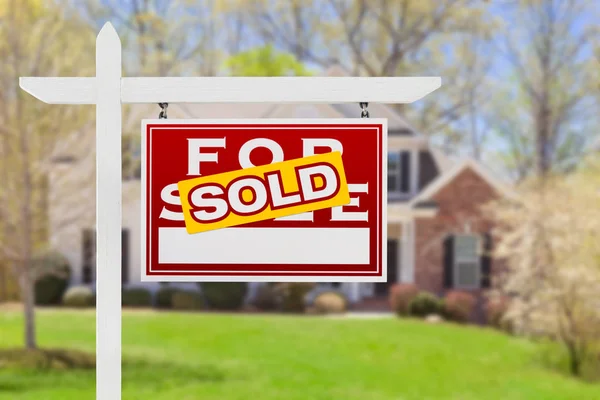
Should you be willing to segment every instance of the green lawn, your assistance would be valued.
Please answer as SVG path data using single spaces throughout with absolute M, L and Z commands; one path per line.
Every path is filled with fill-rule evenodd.
M 536 360 L 537 349 L 534 344 L 505 336 L 487 329 L 429 325 L 420 322 L 394 319 L 369 320 L 347 319 L 326 319 L 314 317 L 240 316 L 185 314 L 125 313 L 123 321 L 123 400 L 139 399 L 300 400 L 334 399 L 353 400 L 453 399 L 460 400 L 524 399 L 528 400 L 557 399 L 589 400 L 600 399 L 600 385 L 584 383 L 544 368 Z M 25 371 L 0 368 L 0 399 L 21 400 L 76 400 L 95 399 L 94 371 Z M 43 347 L 71 347 L 93 351 L 95 342 L 94 312 L 43 311 L 38 313 L 39 342 Z M 0 312 L 0 347 L 15 347 L 21 345 L 22 323 L 20 315 L 12 312 Z

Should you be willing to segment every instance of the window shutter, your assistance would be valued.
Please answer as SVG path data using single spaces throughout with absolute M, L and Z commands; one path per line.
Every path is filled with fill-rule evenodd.
M 411 171 L 410 152 L 406 151 L 402 151 L 400 154 L 400 191 L 403 193 L 408 193 L 410 190 L 411 184 L 410 180 L 411 176 Z
M 127 284 L 129 276 L 129 229 L 122 229 L 122 265 L 121 269 L 122 273 L 122 284 Z
M 491 284 L 491 269 L 492 259 L 491 255 L 492 245 L 492 237 L 490 233 L 485 233 L 482 237 L 482 241 L 481 268 L 481 288 L 490 288 Z
M 93 282 L 94 278 L 95 250 L 95 230 L 89 229 L 84 229 L 82 232 L 82 246 L 81 244 L 82 252 L 82 283 L 89 284 Z
M 454 283 L 453 281 L 454 261 L 454 235 L 449 235 L 444 241 L 444 278 L 444 287 L 447 289 L 452 288 Z

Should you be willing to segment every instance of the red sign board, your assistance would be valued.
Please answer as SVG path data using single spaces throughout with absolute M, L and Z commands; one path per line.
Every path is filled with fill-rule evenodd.
M 146 120 L 142 125 L 142 281 L 290 281 L 341 282 L 345 281 L 380 282 L 386 280 L 387 126 L 384 119 L 330 120 Z M 350 194 L 350 203 L 346 205 L 192 234 L 187 233 L 178 190 L 178 182 L 200 176 L 206 176 L 336 151 L 340 151 Z

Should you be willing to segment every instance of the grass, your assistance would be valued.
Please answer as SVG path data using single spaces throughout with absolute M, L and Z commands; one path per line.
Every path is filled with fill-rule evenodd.
M 445 325 L 430 325 L 416 321 L 389 319 L 326 319 L 315 317 L 260 316 L 125 312 L 123 320 L 123 400 L 145 399 L 162 400 L 222 399 L 293 400 L 410 400 L 446 399 L 465 400 L 558 399 L 589 400 L 600 399 L 600 385 L 586 383 L 546 369 L 536 361 L 537 345 L 485 329 Z M 26 369 L 0 366 L 0 400 L 82 400 L 95 398 L 95 374 L 93 370 Z M 69 348 L 94 352 L 95 339 L 94 311 L 60 311 L 44 310 L 37 313 L 40 346 L 48 348 Z M 15 348 L 22 344 L 22 318 L 13 311 L 0 313 L 0 348 Z

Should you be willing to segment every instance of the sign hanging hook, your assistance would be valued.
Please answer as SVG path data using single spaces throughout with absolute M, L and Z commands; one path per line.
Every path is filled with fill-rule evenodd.
M 159 119 L 167 119 L 167 113 L 168 103 L 158 103 L 159 107 L 160 105 L 161 110 L 159 114 Z
M 361 108 L 361 118 L 369 118 L 369 113 L 367 109 L 368 105 L 368 103 L 366 102 L 360 102 L 359 104 Z

